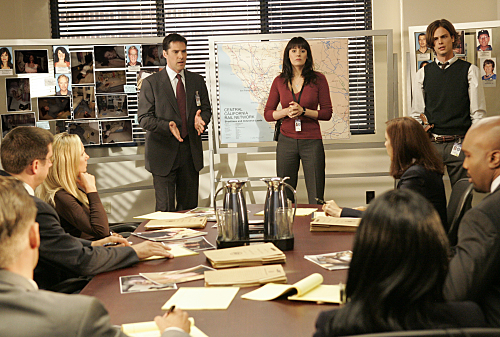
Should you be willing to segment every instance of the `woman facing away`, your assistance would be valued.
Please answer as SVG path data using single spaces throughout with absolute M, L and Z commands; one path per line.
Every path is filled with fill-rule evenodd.
M 397 185 L 397 189 L 410 189 L 417 192 L 426 198 L 436 209 L 441 219 L 443 226 L 447 230 L 446 196 L 442 178 L 444 171 L 444 166 L 441 158 L 432 144 L 427 134 L 416 120 L 410 117 L 400 117 L 388 121 L 385 133 L 385 145 L 388 154 L 391 159 L 390 175 L 399 181 Z M 344 217 L 361 217 L 363 212 L 357 209 L 341 208 L 332 200 L 323 205 L 323 209 L 329 216 Z
M 264 116 L 267 121 L 282 121 L 276 152 L 277 176 L 282 177 L 291 177 L 287 182 L 296 189 L 300 162 L 302 162 L 309 204 L 317 204 L 316 198 L 323 200 L 325 180 L 325 157 L 320 126 L 318 120 L 329 120 L 332 115 L 332 108 L 328 83 L 325 76 L 313 70 L 313 57 L 308 43 L 303 37 L 294 37 L 288 42 L 283 55 L 282 73 L 274 79 L 265 108 Z M 276 110 L 279 103 L 281 103 L 281 110 Z
M 347 303 L 340 309 L 322 312 L 317 319 L 315 337 L 340 336 L 379 332 L 459 327 L 477 327 L 486 326 L 484 317 L 478 305 L 472 302 L 444 302 L 442 291 L 448 268 L 448 259 L 449 245 L 447 237 L 440 223 L 440 218 L 432 205 L 421 195 L 413 191 L 400 189 L 386 192 L 372 202 L 364 214 L 355 236 L 352 260 L 350 265 L 346 287 Z
M 86 172 L 88 156 L 78 135 L 70 134 L 64 132 L 54 136 L 53 149 L 53 165 L 49 170 L 48 175 L 42 185 L 38 188 L 37 193 L 41 199 L 54 206 L 61 220 L 61 225 L 66 232 L 76 237 L 87 239 L 100 239 L 110 235 L 109 225 L 106 213 L 97 192 L 94 176 Z

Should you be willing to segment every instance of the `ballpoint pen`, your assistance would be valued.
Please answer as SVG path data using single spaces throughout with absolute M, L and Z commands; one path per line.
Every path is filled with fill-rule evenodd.
M 326 204 L 327 203 L 323 200 L 319 198 L 315 198 L 316 201 L 322 205 Z

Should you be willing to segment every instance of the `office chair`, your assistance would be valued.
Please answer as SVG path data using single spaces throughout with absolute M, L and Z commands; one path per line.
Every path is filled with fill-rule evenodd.
M 443 337 L 441 336 L 450 337 L 487 337 L 500 336 L 500 328 L 452 328 L 448 329 L 438 329 L 422 330 L 404 331 L 388 332 L 368 334 L 356 335 L 356 337 Z
M 140 224 L 140 222 L 129 222 L 125 223 L 118 223 L 114 224 L 110 223 L 109 226 L 110 230 L 121 235 L 125 238 L 128 238 L 131 234 Z
M 456 182 L 452 190 L 448 204 L 447 210 L 448 228 L 448 236 L 450 243 L 451 248 L 456 245 L 458 239 L 457 237 L 459 224 L 466 211 L 472 207 L 472 200 L 473 196 L 472 193 L 473 185 L 469 182 L 468 178 L 463 178 Z

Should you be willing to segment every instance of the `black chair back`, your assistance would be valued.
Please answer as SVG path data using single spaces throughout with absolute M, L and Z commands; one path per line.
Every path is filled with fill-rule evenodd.
M 457 181 L 453 187 L 448 204 L 447 211 L 448 224 L 449 228 L 448 235 L 449 240 L 452 247 L 457 244 L 457 240 L 458 228 L 461 220 L 466 211 L 472 207 L 472 200 L 473 196 L 472 193 L 473 185 L 470 183 L 468 178 L 464 178 Z

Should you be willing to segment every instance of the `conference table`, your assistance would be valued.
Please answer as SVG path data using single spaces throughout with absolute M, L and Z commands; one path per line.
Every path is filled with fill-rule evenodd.
M 241 288 L 227 310 L 210 310 L 188 311 L 189 315 L 194 318 L 196 326 L 209 336 L 213 337 L 232 336 L 312 336 L 315 330 L 314 325 L 318 314 L 322 311 L 337 308 L 336 304 L 319 304 L 311 302 L 290 301 L 284 296 L 272 301 L 255 301 L 242 299 L 241 295 L 258 288 L 256 287 Z M 109 312 L 112 324 L 118 325 L 137 322 L 152 321 L 154 316 L 163 314 L 161 307 L 177 290 L 168 290 L 120 294 L 119 276 L 136 275 L 145 272 L 156 272 L 178 270 L 192 267 L 202 264 L 212 267 L 202 251 L 199 255 L 165 259 L 144 261 L 130 267 L 96 275 L 82 291 L 81 294 L 94 296 L 102 301 Z M 311 216 L 295 217 L 293 232 L 295 237 L 294 249 L 286 252 L 286 262 L 283 266 L 288 279 L 288 284 L 292 284 L 314 273 L 320 273 L 324 279 L 323 284 L 338 284 L 347 280 L 347 270 L 329 271 L 305 259 L 304 255 L 322 254 L 352 249 L 354 233 L 342 232 L 309 232 Z M 217 231 L 213 226 L 216 222 L 208 222 L 206 228 L 201 231 L 209 232 L 205 238 L 215 246 Z M 248 205 L 250 220 L 259 218 L 255 213 L 263 209 L 263 205 Z M 184 283 L 179 283 L 177 287 L 204 287 L 203 279 Z M 128 239 L 134 243 L 142 242 L 142 239 L 132 236 Z M 144 231 L 145 220 L 137 229 L 138 232 Z M 316 205 L 299 205 L 299 207 L 319 207 Z

